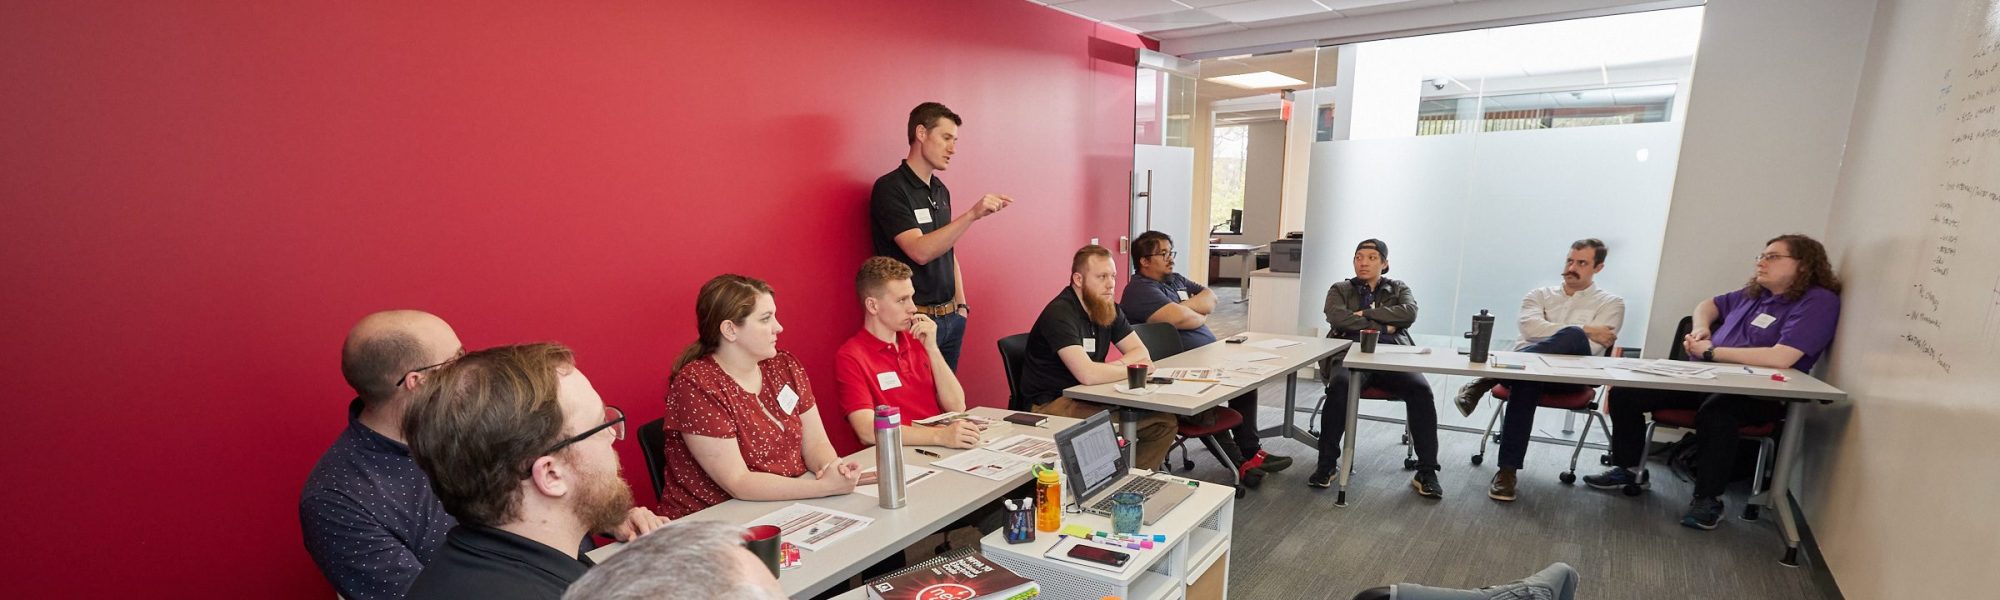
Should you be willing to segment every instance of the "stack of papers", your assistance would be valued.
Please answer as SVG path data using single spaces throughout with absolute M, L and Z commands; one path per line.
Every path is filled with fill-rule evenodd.
M 904 476 L 906 488 L 931 478 L 939 472 L 935 470 L 905 463 L 904 468 Z M 875 484 L 862 484 L 855 487 L 855 492 L 871 497 L 879 497 L 879 487 Z M 877 469 L 871 468 L 862 472 L 864 476 L 877 473 Z
M 779 526 L 783 540 L 809 551 L 818 551 L 872 524 L 873 519 L 830 509 L 799 503 L 778 510 L 754 521 L 753 524 L 765 524 Z
M 1055 443 L 1051 440 L 1021 434 L 1000 440 L 988 448 L 972 449 L 947 458 L 932 461 L 932 467 L 975 475 L 995 480 L 1004 480 L 1026 472 L 1034 463 L 1055 461 L 1058 455 Z
M 1190 381 L 1217 382 L 1221 376 L 1217 369 L 1207 368 L 1163 368 L 1155 370 L 1154 376 L 1178 380 Z

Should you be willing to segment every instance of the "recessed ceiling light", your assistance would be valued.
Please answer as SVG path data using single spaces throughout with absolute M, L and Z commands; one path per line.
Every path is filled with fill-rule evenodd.
M 1245 89 L 1257 89 L 1304 85 L 1306 82 L 1287 76 L 1268 71 L 1206 78 L 1208 81 Z

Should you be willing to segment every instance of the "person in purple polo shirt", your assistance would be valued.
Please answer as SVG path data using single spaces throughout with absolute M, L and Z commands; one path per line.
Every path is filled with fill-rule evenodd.
M 1694 308 L 1692 329 L 1681 342 L 1689 358 L 1695 360 L 1810 371 L 1832 342 L 1840 308 L 1840 285 L 1823 245 L 1805 235 L 1789 234 L 1772 239 L 1757 257 L 1755 275 L 1745 288 L 1706 299 Z M 1722 518 L 1724 503 L 1720 500 L 1735 461 L 1741 427 L 1779 421 L 1786 411 L 1779 400 L 1735 395 L 1616 387 L 1610 392 L 1609 407 L 1613 429 L 1611 469 L 1583 480 L 1592 487 L 1608 490 L 1645 482 L 1641 465 L 1645 455 L 1645 414 L 1658 409 L 1696 409 L 1696 434 L 1700 440 L 1694 496 L 1680 524 L 1691 528 L 1714 529 Z

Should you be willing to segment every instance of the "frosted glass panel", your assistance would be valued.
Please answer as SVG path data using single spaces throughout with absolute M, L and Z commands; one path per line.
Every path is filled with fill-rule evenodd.
M 1495 337 L 1511 341 L 1521 296 L 1533 288 L 1559 284 L 1562 262 L 1572 241 L 1589 236 L 1605 240 L 1611 253 L 1598 285 L 1626 298 L 1628 311 L 1620 346 L 1638 346 L 1643 340 L 1678 150 L 1678 122 L 1532 131 L 1317 142 L 1313 147 L 1301 283 L 1300 331 L 1324 331 L 1323 303 L 1326 290 L 1333 282 L 1352 276 L 1351 250 L 1362 238 L 1379 237 L 1391 248 L 1389 277 L 1406 281 L 1415 291 L 1421 310 L 1412 332 L 1428 344 L 1448 344 L 1469 328 L 1470 316 L 1483 307 L 1500 316 Z

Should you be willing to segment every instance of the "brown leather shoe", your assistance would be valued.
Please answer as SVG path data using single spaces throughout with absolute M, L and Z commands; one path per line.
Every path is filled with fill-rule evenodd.
M 1513 502 L 1516 498 L 1516 469 L 1500 469 L 1493 478 L 1488 491 L 1489 497 L 1495 500 L 1505 502 Z

